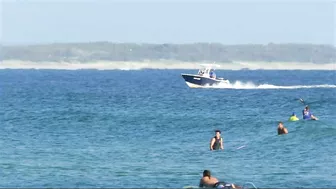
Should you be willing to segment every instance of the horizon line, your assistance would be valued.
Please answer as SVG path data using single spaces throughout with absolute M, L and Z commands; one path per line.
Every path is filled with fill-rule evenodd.
M 149 45 L 185 45 L 206 44 L 219 44 L 225 46 L 249 45 L 271 45 L 269 44 L 276 45 L 312 45 L 317 46 L 321 45 L 328 46 L 336 47 L 336 44 L 319 43 L 299 42 L 287 42 L 277 43 L 273 42 L 263 43 L 245 43 L 227 44 L 220 42 L 212 42 L 214 41 L 208 42 L 201 42 L 203 41 L 195 42 L 178 43 L 172 42 L 163 42 L 159 43 L 149 42 L 126 42 L 106 41 L 98 40 L 96 41 L 89 41 L 83 42 L 85 41 L 79 42 L 50 42 L 32 43 L 12 44 L 11 44 L 0 42 L 0 46 L 4 47 L 8 46 L 12 47 L 19 46 L 37 46 L 46 45 L 67 44 L 80 44 L 101 43 L 122 44 L 128 44 Z

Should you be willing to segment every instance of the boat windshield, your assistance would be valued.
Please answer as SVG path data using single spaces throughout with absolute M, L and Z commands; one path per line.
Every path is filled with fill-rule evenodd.
M 205 72 L 205 70 L 204 69 L 200 69 L 198 72 L 199 75 L 203 75 Z
M 198 75 L 205 76 L 212 78 L 216 78 L 216 75 L 214 71 L 215 71 L 214 69 L 210 68 L 202 68 L 204 69 L 199 69 L 198 74 Z

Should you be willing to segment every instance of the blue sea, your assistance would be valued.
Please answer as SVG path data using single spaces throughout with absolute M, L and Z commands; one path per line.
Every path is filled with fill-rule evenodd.
M 194 73 L 196 70 L 131 70 L 127 71 L 113 70 L 12 70 L 2 69 L 0 73 L 0 146 L 0 187 L 112 187 L 181 188 L 188 185 L 198 186 L 203 170 L 208 169 L 219 180 L 243 185 L 247 182 L 251 182 L 258 188 L 273 187 L 336 188 L 336 71 L 286 71 L 272 70 L 217 71 L 217 75 L 229 79 L 232 85 L 224 87 L 197 89 L 188 88 L 180 73 Z M 294 111 L 301 120 L 301 112 L 304 106 L 298 99 L 302 98 L 319 120 L 291 122 L 286 121 Z M 209 143 L 216 129 L 221 129 L 224 142 L 224 151 L 209 151 Z M 289 131 L 287 135 L 277 136 L 277 125 L 280 120 Z

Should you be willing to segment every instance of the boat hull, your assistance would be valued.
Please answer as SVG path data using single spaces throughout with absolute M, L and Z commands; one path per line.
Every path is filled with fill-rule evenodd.
M 217 79 L 209 78 L 198 75 L 186 74 L 182 74 L 182 76 L 184 79 L 187 85 L 191 88 L 202 88 L 216 85 L 222 83 L 229 83 L 229 81 L 227 80 L 221 79 Z

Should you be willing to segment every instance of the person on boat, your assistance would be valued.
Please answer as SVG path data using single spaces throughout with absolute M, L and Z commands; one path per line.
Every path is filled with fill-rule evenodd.
M 288 132 L 287 128 L 284 127 L 282 122 L 279 122 L 277 130 L 278 131 L 278 135 L 287 134 L 288 134 Z
M 214 78 L 215 80 L 216 76 L 216 75 L 213 69 L 211 70 L 209 76 L 210 74 L 210 78 Z
M 223 142 L 223 140 L 221 136 L 221 132 L 220 130 L 216 130 L 215 132 L 215 136 L 211 139 L 210 144 L 210 150 L 215 150 L 224 149 Z
M 290 116 L 289 121 L 297 121 L 300 119 L 296 116 L 295 112 L 293 112 L 291 118 Z
M 304 110 L 302 112 L 304 121 L 305 120 L 318 120 L 318 118 L 313 115 L 310 110 L 309 106 L 306 106 Z
M 211 177 L 211 172 L 208 170 L 204 170 L 203 172 L 203 176 L 200 181 L 199 186 L 199 187 L 212 188 L 222 188 L 226 189 L 237 188 L 234 184 L 231 184 L 223 182 L 218 181 L 218 179 L 212 176 Z

